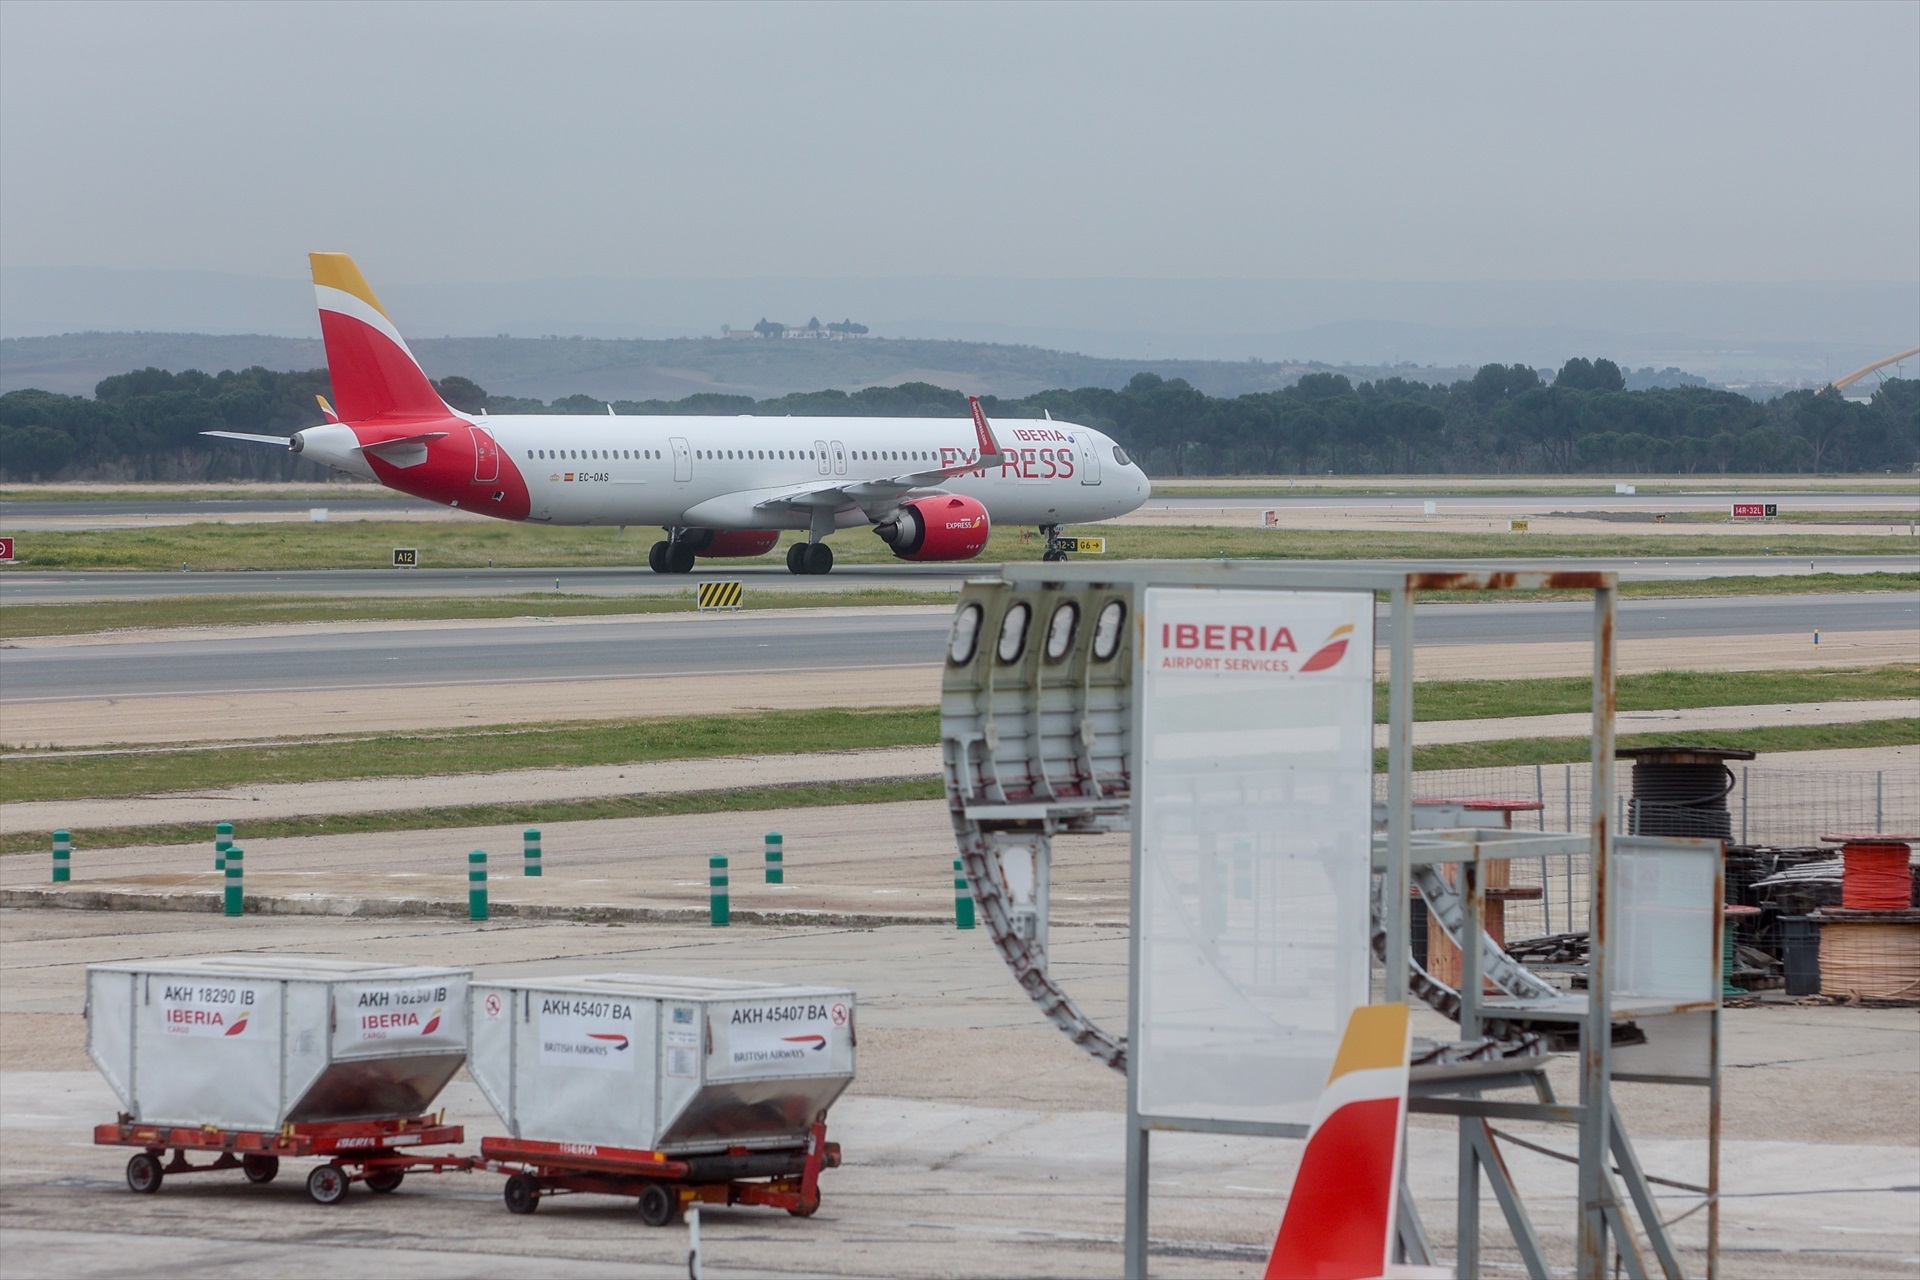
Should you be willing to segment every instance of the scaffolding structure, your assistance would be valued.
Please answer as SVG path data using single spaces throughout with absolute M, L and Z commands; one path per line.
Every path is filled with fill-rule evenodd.
M 1146 877 L 1151 864 L 1142 812 L 1148 591 L 1271 592 L 1276 602 L 1337 597 L 1383 599 L 1390 646 L 1386 799 L 1377 823 L 1370 782 L 1362 800 L 1371 846 L 1371 920 L 1345 941 L 1378 959 L 1372 977 L 1388 1001 L 1420 999 L 1460 1025 L 1455 1042 L 1417 1045 L 1408 1109 L 1458 1120 L 1457 1275 L 1480 1273 L 1482 1178 L 1487 1181 L 1529 1276 L 1555 1274 L 1492 1124 L 1509 1118 L 1572 1126 L 1578 1133 L 1578 1199 L 1573 1274 L 1600 1280 L 1615 1259 L 1629 1277 L 1686 1275 L 1612 1096 L 1616 1080 L 1696 1087 L 1707 1092 L 1706 1276 L 1717 1276 L 1722 853 L 1718 840 L 1626 836 L 1616 831 L 1612 803 L 1587 803 L 1583 832 L 1443 825 L 1445 808 L 1415 807 L 1412 764 L 1414 605 L 1420 591 L 1577 589 L 1594 593 L 1591 797 L 1613 796 L 1616 579 L 1610 572 L 1222 563 L 1134 563 L 1110 565 L 1006 565 L 998 578 L 969 581 L 961 593 L 943 681 L 942 755 L 956 842 L 984 924 L 1015 977 L 1044 1013 L 1082 1049 L 1128 1075 L 1125 1274 L 1147 1276 L 1151 1133 L 1170 1130 L 1300 1139 L 1307 1124 L 1224 1107 L 1160 1110 L 1143 1104 L 1141 1064 Z M 1129 1023 L 1125 1036 L 1098 1024 L 1047 971 L 1047 884 L 1054 838 L 1131 831 Z M 1583 989 L 1563 990 L 1523 967 L 1484 932 L 1489 868 L 1514 860 L 1581 859 L 1591 874 L 1585 919 L 1591 938 Z M 1435 980 L 1410 955 L 1412 890 L 1417 888 L 1433 920 L 1462 946 L 1458 989 Z M 1248 885 L 1274 860 L 1246 844 L 1191 889 L 1203 899 L 1250 868 Z M 1404 1262 L 1434 1261 L 1410 1189 L 1403 1187 L 1397 1233 Z M 1579 1099 L 1556 1100 L 1544 1072 L 1550 1051 L 1577 1054 Z

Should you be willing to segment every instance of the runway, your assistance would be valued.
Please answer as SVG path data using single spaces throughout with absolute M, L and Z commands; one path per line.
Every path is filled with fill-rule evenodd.
M 887 668 L 936 671 L 949 623 L 945 608 L 727 615 L 652 615 L 574 619 L 516 619 L 480 624 L 370 624 L 350 629 L 314 628 L 279 634 L 96 641 L 84 644 L 37 642 L 0 651 L 0 706 L 69 700 L 481 685 L 504 681 L 574 685 L 639 678 L 782 674 L 811 685 L 823 705 L 833 705 L 846 673 Z M 1671 640 L 1677 644 L 1713 637 L 1879 632 L 1911 634 L 1920 651 L 1920 594 L 1880 593 L 1621 602 L 1621 641 Z M 1422 647 L 1587 642 L 1591 633 L 1591 607 L 1579 602 L 1425 604 L 1416 615 L 1416 638 Z M 555 716 L 573 714 L 564 703 L 582 694 L 556 695 Z M 1391 629 L 1382 613 L 1376 639 L 1385 644 Z
M 686 578 L 658 575 L 645 568 L 304 570 L 273 572 L 0 571 L 0 604 L 17 605 L 224 595 L 399 596 L 494 596 L 554 593 L 618 596 L 686 593 L 690 578 L 743 579 L 750 590 L 771 589 L 823 592 L 869 589 L 948 590 L 967 578 L 997 575 L 998 563 L 842 565 L 823 579 L 797 577 L 772 560 L 702 566 Z M 1623 581 L 1686 580 L 1738 576 L 1797 576 L 1814 573 L 1920 572 L 1920 553 L 1804 558 L 1752 555 L 1630 559 L 1616 558 L 1475 560 L 1471 564 L 1488 569 L 1586 568 L 1618 571 Z M 1341 561 L 1351 567 L 1418 569 L 1420 561 Z

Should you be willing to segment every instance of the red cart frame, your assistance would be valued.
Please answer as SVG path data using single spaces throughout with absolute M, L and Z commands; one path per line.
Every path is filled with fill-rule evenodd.
M 797 1217 L 811 1216 L 820 1204 L 819 1173 L 842 1163 L 840 1146 L 826 1141 L 824 1120 L 814 1123 L 804 1146 L 763 1152 L 737 1147 L 720 1154 L 672 1156 L 658 1152 L 581 1143 L 553 1143 L 498 1137 L 483 1138 L 476 1166 L 509 1176 L 502 1195 L 510 1212 L 532 1213 L 544 1195 L 586 1193 L 636 1198 L 643 1223 L 663 1227 L 679 1218 L 687 1205 L 697 1203 L 757 1205 L 783 1209 Z
M 276 1131 L 137 1124 L 127 1119 L 95 1127 L 96 1145 L 144 1148 L 129 1160 L 126 1173 L 129 1189 L 141 1193 L 157 1193 L 166 1176 L 241 1169 L 250 1183 L 265 1184 L 277 1177 L 280 1157 L 331 1157 L 308 1174 L 307 1191 L 318 1204 L 336 1204 L 354 1181 L 364 1182 L 373 1192 L 391 1192 L 400 1185 L 407 1171 L 468 1171 L 476 1165 L 473 1157 L 412 1154 L 399 1148 L 463 1143 L 464 1127 L 444 1124 L 444 1114 L 387 1120 L 287 1125 Z M 187 1159 L 189 1151 L 219 1153 L 213 1162 L 195 1165 Z

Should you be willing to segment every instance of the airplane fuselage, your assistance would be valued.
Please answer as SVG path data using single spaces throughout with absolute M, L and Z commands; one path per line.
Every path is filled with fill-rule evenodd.
M 370 453 L 356 447 L 400 433 L 393 428 L 341 423 L 299 432 L 302 455 L 424 498 L 488 515 L 562 525 L 650 525 L 731 529 L 806 529 L 807 517 L 765 501 L 797 489 L 836 483 L 857 490 L 863 476 L 899 475 L 962 464 L 978 456 L 973 423 L 968 419 L 876 418 L 505 415 L 434 423 L 445 436 L 414 447 Z M 1002 463 L 943 481 L 938 489 L 975 498 L 988 509 L 994 524 L 1056 525 L 1104 519 L 1131 511 L 1145 500 L 1151 486 L 1139 468 L 1103 433 L 1075 424 L 1044 419 L 1003 422 Z M 852 507 L 835 516 L 839 528 L 866 525 L 868 516 Z

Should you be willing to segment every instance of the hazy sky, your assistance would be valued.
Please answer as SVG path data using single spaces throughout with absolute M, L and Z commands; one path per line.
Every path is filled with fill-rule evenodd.
M 1920 4 L 1056 5 L 81 4 L 0 3 L 0 265 L 195 268 L 294 278 L 309 248 L 349 249 L 384 280 L 458 282 L 581 276 L 916 276 L 1768 281 L 1920 279 Z

